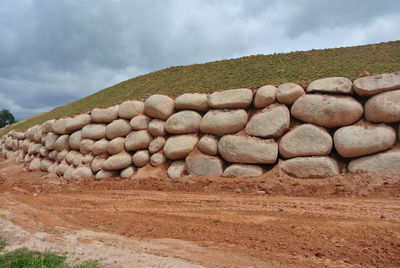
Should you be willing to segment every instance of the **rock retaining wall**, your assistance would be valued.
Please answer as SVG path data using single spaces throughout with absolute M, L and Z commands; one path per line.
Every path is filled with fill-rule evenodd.
M 400 150 L 398 145 L 400 114 L 400 72 L 364 77 L 353 81 L 342 77 L 325 78 L 314 81 L 305 89 L 293 83 L 286 83 L 278 86 L 268 85 L 252 90 L 243 88 L 223 91 L 210 94 L 186 93 L 174 99 L 164 95 L 152 95 L 144 101 L 133 100 L 103 109 L 97 108 L 88 113 L 69 118 L 48 121 L 30 128 L 24 133 L 13 131 L 2 137 L 0 142 L 2 154 L 8 158 L 15 156 L 18 163 L 26 163 L 30 170 L 40 170 L 69 178 L 93 177 L 101 179 L 117 176 L 128 178 L 144 166 L 166 166 L 168 176 L 175 179 L 187 174 L 196 176 L 211 175 L 234 177 L 245 177 L 258 176 L 277 162 L 283 171 L 297 177 L 320 177 L 361 170 L 368 170 L 392 174 L 400 174 Z

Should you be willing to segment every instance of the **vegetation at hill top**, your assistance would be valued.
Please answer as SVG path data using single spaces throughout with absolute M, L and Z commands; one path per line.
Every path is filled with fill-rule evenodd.
M 305 86 L 313 80 L 326 77 L 343 76 L 354 80 L 362 76 L 400 71 L 400 41 L 388 42 L 361 46 L 316 50 L 276 54 L 266 55 L 258 55 L 193 65 L 172 67 L 136 77 L 102 90 L 94 94 L 53 110 L 45 114 L 10 127 L 6 131 L 14 129 L 22 131 L 34 125 L 42 123 L 50 119 L 73 115 L 87 112 L 96 107 L 105 107 L 114 105 L 130 99 L 144 99 L 153 94 L 164 94 L 175 96 L 188 92 L 201 92 L 210 93 L 216 91 L 237 88 L 257 88 L 263 85 L 272 84 L 276 85 L 287 82 L 293 82 Z

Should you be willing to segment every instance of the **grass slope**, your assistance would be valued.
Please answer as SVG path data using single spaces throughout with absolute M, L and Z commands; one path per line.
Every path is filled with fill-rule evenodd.
M 400 41 L 390 42 L 360 46 L 340 48 L 287 53 L 283 54 L 259 55 L 186 66 L 172 67 L 144 75 L 136 77 L 100 91 L 92 95 L 55 109 L 44 115 L 18 124 L 6 130 L 14 129 L 22 131 L 36 124 L 42 123 L 49 119 L 83 113 L 89 111 L 95 107 L 105 107 L 117 104 L 129 99 L 143 99 L 155 93 L 176 96 L 186 92 L 201 92 L 210 93 L 215 91 L 236 88 L 255 88 L 268 84 L 278 84 L 286 82 L 292 82 L 300 84 L 307 84 L 316 79 L 325 77 L 342 76 L 352 79 L 356 79 L 367 74 L 374 74 L 400 71 Z

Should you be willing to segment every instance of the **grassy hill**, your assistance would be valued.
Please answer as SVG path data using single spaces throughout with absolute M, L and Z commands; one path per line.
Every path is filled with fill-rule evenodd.
M 236 88 L 255 88 L 268 84 L 278 84 L 286 82 L 293 82 L 305 85 L 318 78 L 337 76 L 342 76 L 354 79 L 370 74 L 400 71 L 400 41 L 390 42 L 360 46 L 330 49 L 286 53 L 267 55 L 258 55 L 193 65 L 172 67 L 130 79 L 100 91 L 94 94 L 53 110 L 46 114 L 20 123 L 7 129 L 7 131 L 14 129 L 22 131 L 36 124 L 44 122 L 49 119 L 78 114 L 89 111 L 95 107 L 105 107 L 117 104 L 129 99 L 144 99 L 150 95 L 158 93 L 176 96 L 186 92 L 201 92 L 210 93 L 215 91 Z

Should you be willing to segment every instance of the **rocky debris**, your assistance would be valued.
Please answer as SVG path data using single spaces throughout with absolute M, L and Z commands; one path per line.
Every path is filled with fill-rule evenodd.
M 82 140 L 82 131 L 80 130 L 71 134 L 69 138 L 69 147 L 74 150 L 79 150 L 80 148 L 80 143 Z M 52 134 L 50 133 L 49 133 L 48 136 Z
M 369 121 L 379 123 L 392 123 L 400 121 L 400 90 L 392 91 L 381 93 L 372 97 L 366 102 L 365 107 L 365 118 Z
M 106 136 L 106 132 L 105 134 L 106 129 L 106 125 L 102 124 L 90 124 L 83 127 L 81 134 L 82 138 L 89 139 L 99 140 L 105 138 Z
M 152 139 L 152 137 L 148 131 L 146 130 L 141 130 L 137 131 L 132 132 L 126 137 L 125 142 L 125 149 L 129 151 L 141 150 L 142 149 L 147 149 Z
M 220 154 L 226 161 L 234 163 L 248 163 L 271 164 L 276 162 L 278 154 L 278 146 L 274 140 L 269 140 L 261 139 L 253 137 L 243 136 L 226 135 L 222 137 L 219 141 L 218 146 L 218 150 Z
M 112 155 L 117 154 L 123 151 L 124 150 L 125 142 L 125 138 L 121 137 L 118 137 L 112 140 L 108 143 L 108 147 L 107 149 L 109 154 Z
M 202 152 L 209 155 L 217 155 L 218 151 L 218 141 L 214 136 L 208 135 L 204 135 L 200 140 L 198 144 L 198 149 Z
M 384 74 L 380 74 L 372 76 L 368 76 L 360 78 L 355 80 L 353 86 L 354 89 L 357 94 L 364 97 L 368 97 L 385 91 L 391 90 L 400 89 L 400 72 L 394 72 L 396 73 Z
M 29 171 L 39 170 L 41 165 L 41 159 L 39 158 L 34 158 L 31 162 L 28 169 L 29 169 Z
M 379 152 L 390 148 L 396 141 L 396 133 L 393 128 L 384 124 L 373 124 L 365 121 L 360 124 L 343 127 L 337 130 L 334 135 L 334 142 L 336 150 L 342 157 L 353 158 Z
M 166 135 L 165 126 L 165 121 L 160 120 L 156 119 L 154 119 L 149 123 L 148 130 L 152 136 L 156 137 L 159 136 L 164 136 Z
M 242 109 L 237 110 L 211 110 L 206 113 L 202 119 L 200 124 L 200 128 L 201 132 L 206 133 L 213 134 L 218 136 L 222 136 L 226 134 L 230 134 L 235 133 L 239 131 L 244 128 L 248 120 L 248 115 L 246 111 Z
M 339 174 L 339 166 L 336 160 L 330 157 L 326 156 L 317 156 L 315 157 L 298 157 L 286 160 L 280 162 L 280 168 L 288 174 L 301 178 L 306 178 L 321 177 L 337 175 Z
M 36 125 L 33 129 L 33 141 L 40 143 L 41 142 L 42 132 L 42 128 L 38 125 Z
M 136 170 L 135 171 L 135 167 L 131 166 L 128 167 L 124 169 L 120 172 L 120 177 L 124 179 L 128 179 L 133 175 Z
M 286 105 L 282 104 L 272 104 L 263 109 L 252 116 L 247 124 L 245 129 L 247 134 L 251 136 L 255 136 L 267 138 L 275 138 L 279 137 L 285 133 L 289 129 L 290 123 L 290 114 L 289 110 Z
M 160 137 L 157 137 L 150 142 L 149 147 L 148 149 L 151 154 L 158 152 L 163 149 L 164 146 L 166 141 L 164 137 L 158 136 Z
M 58 150 L 56 151 L 61 151 L 67 149 L 69 149 L 69 135 L 61 135 L 57 140 L 54 145 L 54 149 Z
M 208 103 L 209 107 L 213 108 L 222 109 L 230 109 L 245 108 L 249 106 L 252 102 L 253 98 L 253 94 L 251 90 L 246 88 L 241 88 L 239 89 L 234 89 L 217 92 L 212 93 L 208 98 Z
M 131 119 L 136 116 L 140 114 L 144 111 L 144 103 L 140 101 L 133 100 L 131 101 L 126 101 L 120 104 L 118 110 L 118 114 L 120 118 L 127 119 Z
M 178 179 L 185 173 L 186 169 L 186 164 L 184 160 L 177 160 L 179 161 L 174 161 L 169 167 L 167 171 L 167 174 L 169 178 L 174 179 Z
M 56 142 L 60 136 L 54 133 L 51 132 L 47 134 L 45 142 L 45 147 L 49 150 L 54 150 L 55 148 L 55 144 Z M 25 149 L 24 150 L 25 152 Z
M 168 96 L 156 94 L 152 95 L 146 99 L 144 108 L 144 112 L 149 116 L 158 119 L 165 120 L 169 118 L 174 112 L 174 100 Z
M 154 167 L 160 166 L 160 165 L 164 164 L 167 160 L 163 153 L 161 152 L 160 152 L 153 154 L 150 158 L 150 164 Z
M 40 152 L 40 148 L 42 147 L 41 144 L 35 143 L 31 142 L 33 143 L 30 143 L 28 150 L 28 154 L 39 154 Z
M 58 155 L 58 151 L 54 150 L 50 152 L 49 151 L 48 158 L 51 160 L 56 160 Z
M 192 176 L 203 176 L 212 175 L 221 176 L 223 173 L 223 163 L 221 159 L 217 157 L 201 154 L 195 154 L 187 156 L 185 161 L 186 163 L 187 168 L 189 172 Z
M 172 115 L 168 118 L 165 124 L 165 129 L 168 133 L 175 134 L 182 134 L 195 133 L 199 130 L 201 119 L 202 121 L 202 116 L 198 113 L 194 111 L 187 110 L 183 110 Z
M 108 145 L 109 141 L 106 139 L 102 139 L 97 141 L 96 141 L 93 146 L 92 151 L 94 155 L 99 155 L 104 153 L 108 151 Z
M 106 108 L 94 108 L 91 113 L 91 118 L 94 123 L 110 123 L 117 119 L 119 106 L 117 105 L 118 106 L 113 106 Z
M 306 91 L 308 93 L 314 92 L 331 93 L 353 94 L 352 86 L 352 82 L 350 79 L 342 77 L 331 77 L 329 78 L 324 78 L 316 80 L 310 83 Z
M 80 143 L 80 152 L 84 155 L 91 153 L 94 146 L 94 141 L 90 139 L 82 139 Z
M 259 109 L 267 106 L 275 102 L 276 95 L 277 89 L 275 86 L 271 85 L 265 85 L 256 90 L 256 94 L 255 94 L 253 103 L 254 107 Z
M 321 156 L 330 154 L 333 144 L 331 135 L 324 129 L 320 127 L 310 124 L 303 124 L 294 128 L 284 135 L 280 141 L 279 146 L 279 152 L 281 156 L 285 158 L 289 158 L 303 156 Z
M 176 109 L 183 110 L 193 110 L 206 112 L 209 109 L 208 104 L 208 98 L 206 94 L 202 93 L 184 93 L 176 98 L 174 102 L 174 105 Z
M 119 137 L 124 137 L 129 134 L 132 130 L 131 126 L 127 120 L 123 119 L 118 119 L 107 125 L 106 129 L 105 130 L 106 137 L 109 139 L 113 139 Z
M 114 155 L 110 156 L 107 160 L 105 160 L 102 166 L 102 169 L 108 171 L 124 169 L 132 164 L 132 159 L 131 155 L 125 152 L 121 152 L 121 153 Z
M 292 83 L 285 83 L 280 85 L 279 85 L 277 89 L 276 98 L 278 102 L 289 105 L 293 104 L 297 99 L 303 95 L 305 95 L 305 93 L 304 89 L 300 86 L 296 84 Z
M 394 149 L 389 151 L 384 152 L 351 160 L 348 166 L 348 172 L 354 173 L 360 170 L 371 171 L 378 172 L 386 174 L 400 174 L 400 149 Z
M 148 150 L 140 150 L 136 152 L 135 152 L 132 157 L 132 161 L 134 165 L 138 167 L 142 167 L 146 165 L 149 161 L 150 159 L 150 155 Z
M 91 121 L 91 116 L 87 114 L 81 114 L 77 116 L 76 117 L 67 119 L 66 128 L 66 132 L 69 133 L 79 130 L 90 123 Z
M 223 171 L 223 176 L 226 177 L 243 177 L 241 178 L 254 177 L 259 176 L 263 174 L 263 171 L 261 167 L 256 165 L 244 164 L 232 164 L 232 165 L 225 169 L 224 173 Z
M 77 167 L 72 173 L 71 175 L 73 179 L 88 178 L 94 177 L 93 176 L 92 170 L 89 167 L 83 166 L 79 167 Z
M 363 106 L 356 100 L 349 96 L 336 96 L 316 94 L 307 94 L 296 100 L 291 109 L 291 115 L 302 121 L 319 125 L 324 127 L 333 128 L 349 125 L 359 120 L 363 113 Z
M 67 123 L 67 119 L 63 118 L 56 120 L 53 125 L 53 131 L 54 133 L 62 135 L 63 134 L 67 134 L 67 129 L 66 131 Z
M 152 119 L 149 117 L 145 115 L 139 115 L 131 119 L 130 124 L 133 130 L 143 130 L 148 129 L 148 126 L 150 122 Z
M 95 177 L 95 179 L 106 179 L 116 177 L 120 174 L 119 173 L 118 171 L 111 171 L 102 170 L 98 171 Z
M 172 160 L 182 159 L 184 158 L 192 152 L 198 141 L 198 137 L 194 135 L 180 135 L 176 136 L 173 136 L 169 138 L 166 142 L 164 146 L 164 153 L 166 157 Z

